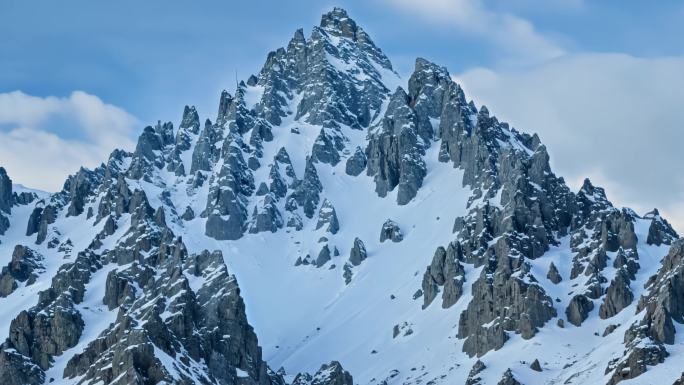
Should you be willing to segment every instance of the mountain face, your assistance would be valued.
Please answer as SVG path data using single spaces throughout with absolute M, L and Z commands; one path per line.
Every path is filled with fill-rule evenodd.
M 520 132 L 469 101 L 444 68 L 419 58 L 409 79 L 400 79 L 385 55 L 343 9 L 327 12 L 308 38 L 298 29 L 286 47 L 269 53 L 261 72 L 220 95 L 217 117 L 203 121 L 194 107 L 185 107 L 178 128 L 170 122 L 144 128 L 134 152 L 115 150 L 106 163 L 93 170 L 82 169 L 67 179 L 61 192 L 46 194 L 16 186 L 0 167 L 0 331 L 0 382 L 4 384 L 228 384 L 251 385 L 454 384 L 680 384 L 684 379 L 684 242 L 656 210 L 641 216 L 629 209 L 614 207 L 603 189 L 588 181 L 575 193 L 550 169 L 548 152 L 537 136 Z

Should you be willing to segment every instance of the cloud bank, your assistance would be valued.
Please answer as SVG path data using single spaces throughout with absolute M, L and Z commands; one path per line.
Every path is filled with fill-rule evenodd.
M 45 98 L 28 95 L 20 91 L 0 93 L 0 141 L 2 149 L 0 153 L 0 165 L 6 168 L 13 182 L 48 191 L 56 191 L 60 189 L 68 174 L 75 172 L 82 166 L 92 168 L 106 160 L 110 152 L 116 148 L 132 148 L 131 134 L 138 123 L 137 119 L 119 107 L 105 103 L 96 96 L 80 91 L 74 91 L 70 96 L 62 98 L 51 96 Z
M 646 59 L 620 54 L 583 54 L 564 56 L 535 67 L 513 71 L 494 71 L 481 68 L 470 70 L 455 77 L 477 104 L 485 104 L 501 119 L 526 132 L 537 132 L 548 148 L 555 170 L 566 178 L 571 185 L 578 187 L 585 176 L 606 187 L 610 199 L 619 204 L 633 207 L 643 214 L 657 205 L 666 218 L 672 221 L 679 232 L 684 232 L 684 174 L 681 169 L 684 158 L 682 154 L 684 139 L 684 70 L 684 58 L 666 58 Z
M 390 5 L 396 8 L 424 18 L 430 21 L 454 28 L 462 33 L 485 40 L 506 56 L 505 61 L 515 64 L 524 64 L 543 61 L 563 55 L 565 51 L 551 40 L 536 31 L 534 27 L 529 21 L 509 13 L 488 9 L 482 0 L 384 0 Z

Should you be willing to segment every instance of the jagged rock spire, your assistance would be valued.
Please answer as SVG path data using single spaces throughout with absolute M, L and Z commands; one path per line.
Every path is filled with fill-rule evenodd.
M 0 167 L 0 212 L 3 212 L 7 214 L 11 214 L 12 200 L 12 181 L 8 176 L 4 168 Z
M 355 21 L 350 18 L 346 10 L 339 7 L 334 7 L 332 10 L 322 15 L 320 23 L 320 27 L 332 34 L 356 40 L 356 34 L 358 31 L 358 27 Z

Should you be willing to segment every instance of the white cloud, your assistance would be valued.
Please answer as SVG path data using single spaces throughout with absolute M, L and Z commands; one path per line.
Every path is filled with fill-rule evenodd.
M 684 232 L 684 174 L 681 170 L 684 159 L 684 109 L 681 104 L 684 99 L 684 57 L 647 59 L 618 54 L 583 54 L 566 56 L 534 67 L 522 70 L 497 72 L 480 68 L 468 71 L 456 77 L 470 97 L 478 103 L 487 105 L 494 114 L 523 131 L 538 133 L 549 150 L 554 169 L 577 188 L 585 176 L 606 187 L 609 198 L 618 204 L 632 207 L 643 213 L 657 206 L 680 232 Z
M 526 64 L 547 60 L 564 54 L 564 50 L 551 40 L 537 32 L 529 21 L 509 13 L 494 11 L 487 9 L 482 0 L 384 0 L 389 4 L 403 10 L 439 23 L 451 26 L 466 34 L 483 38 L 507 55 L 505 61 Z
M 0 126 L 8 128 L 0 131 L 0 165 L 6 168 L 8 173 L 14 182 L 49 191 L 59 190 L 68 174 L 75 172 L 82 166 L 93 168 L 106 160 L 109 153 L 116 148 L 133 148 L 133 143 L 130 138 L 132 131 L 138 123 L 137 119 L 121 108 L 105 103 L 96 96 L 80 91 L 73 92 L 69 97 L 61 98 L 52 96 L 44 98 L 28 95 L 20 91 L 0 93 Z M 53 126 L 55 120 L 64 122 L 68 125 L 69 137 Z

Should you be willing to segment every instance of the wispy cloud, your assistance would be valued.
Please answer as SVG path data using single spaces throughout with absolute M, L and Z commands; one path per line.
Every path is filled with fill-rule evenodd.
M 684 138 L 684 110 L 680 107 L 684 96 L 684 58 L 640 58 L 619 54 L 584 54 L 571 55 L 523 70 L 497 72 L 487 69 L 473 69 L 456 77 L 468 94 L 479 104 L 485 104 L 500 118 L 527 132 L 537 132 L 548 148 L 556 171 L 578 186 L 585 176 L 606 187 L 609 198 L 619 204 L 633 207 L 643 213 L 657 206 L 684 233 L 684 174 L 680 171 Z
M 523 64 L 543 61 L 563 55 L 565 51 L 552 40 L 537 32 L 531 22 L 512 14 L 488 9 L 482 0 L 425 0 L 421 1 L 407 0 L 384 0 L 389 4 L 405 11 L 438 23 L 455 28 L 463 33 L 484 39 L 501 51 L 506 61 Z
M 0 165 L 6 168 L 14 181 L 32 187 L 52 191 L 58 190 L 68 174 L 77 170 L 80 166 L 93 167 L 101 163 L 114 148 L 131 148 L 133 144 L 130 138 L 132 131 L 139 122 L 136 118 L 121 108 L 104 102 L 96 96 L 77 90 L 67 97 L 39 97 L 28 95 L 20 91 L 0 93 L 0 128 L 0 142 L 2 146 L 0 153 Z M 68 130 L 54 128 L 55 120 L 69 125 Z M 69 138 L 63 134 L 68 131 Z

